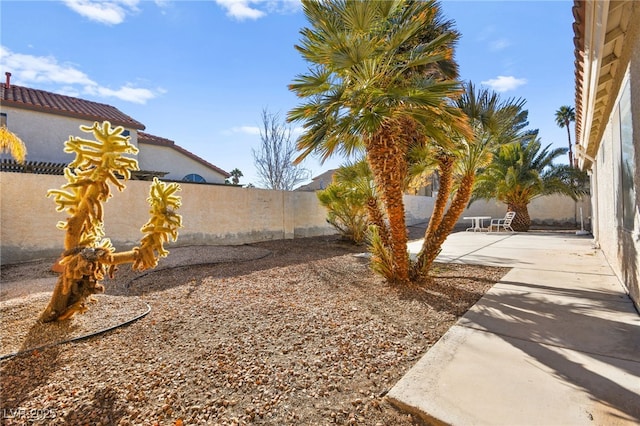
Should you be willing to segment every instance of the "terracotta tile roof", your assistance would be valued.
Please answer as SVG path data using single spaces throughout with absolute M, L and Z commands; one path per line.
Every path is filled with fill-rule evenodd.
M 227 172 L 214 165 L 176 144 L 174 141 L 164 138 L 139 131 L 138 134 L 138 143 L 143 143 L 152 145 L 169 147 L 198 162 L 205 166 L 211 168 L 228 179 L 231 175 Z
M 144 125 L 112 106 L 77 98 L 11 84 L 7 87 L 6 83 L 0 83 L 0 101 L 3 105 L 72 117 L 100 121 L 109 120 L 112 124 L 140 130 L 146 129 Z
M 576 144 L 581 140 L 583 111 L 582 86 L 584 67 L 584 44 L 585 20 L 584 22 L 586 2 L 579 0 L 575 0 L 572 10 L 574 18 L 573 28 L 574 34 L 573 43 L 574 41 L 575 71 L 575 111 L 576 120 L 575 122 Z

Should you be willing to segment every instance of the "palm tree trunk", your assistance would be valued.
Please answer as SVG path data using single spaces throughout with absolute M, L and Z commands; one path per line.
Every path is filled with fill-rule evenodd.
M 381 130 L 368 140 L 367 160 L 374 175 L 375 182 L 382 199 L 389 223 L 390 247 L 393 258 L 393 275 L 390 280 L 394 282 L 403 283 L 409 282 L 409 259 L 407 251 L 408 236 L 405 219 L 405 213 L 403 197 L 403 183 L 407 170 L 406 153 L 402 149 L 402 144 L 396 143 L 395 136 L 392 126 L 383 126 Z
M 440 251 L 442 245 L 455 226 L 460 216 L 465 209 L 472 195 L 473 185 L 475 181 L 475 173 L 465 175 L 461 180 L 459 187 L 451 203 L 438 228 L 430 237 L 425 239 L 421 253 L 423 257 L 416 264 L 413 270 L 413 274 L 417 277 L 425 277 Z
M 435 237 L 445 213 L 447 204 L 453 184 L 453 173 L 454 157 L 443 155 L 438 158 L 438 167 L 440 178 L 440 185 L 430 220 L 427 229 L 426 229 L 422 247 L 412 268 L 412 278 L 416 278 L 420 276 L 426 275 L 428 268 L 425 267 L 425 263 L 428 256 L 427 251 L 433 248 L 428 247 L 428 241 L 434 241 Z M 435 253 L 434 260 L 438 253 Z
M 574 167 L 572 151 L 571 134 L 569 127 L 569 123 L 567 120 L 566 125 L 568 136 L 568 145 L 569 145 L 568 149 L 569 165 L 570 167 Z
M 384 245 L 388 247 L 390 246 L 390 241 L 389 230 L 387 224 L 385 223 L 383 214 L 380 209 L 380 207 L 375 197 L 370 197 L 367 201 L 367 209 L 369 221 L 378 228 L 378 231 Z
M 518 204 L 508 203 L 507 206 L 508 206 L 507 210 L 517 212 L 512 222 L 512 227 L 514 231 L 519 232 L 526 232 L 530 229 L 531 221 L 528 211 L 528 204 Z

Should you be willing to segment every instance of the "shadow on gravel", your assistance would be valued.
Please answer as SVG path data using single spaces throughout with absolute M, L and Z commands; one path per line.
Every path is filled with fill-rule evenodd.
M 32 397 L 31 392 L 36 389 L 46 386 L 52 373 L 64 367 L 64 362 L 60 361 L 61 346 L 56 345 L 42 350 L 34 350 L 2 361 L 0 372 L 2 379 L 2 385 L 0 389 L 0 402 L 4 413 L 11 412 L 17 413 L 15 419 L 27 421 L 29 413 L 21 411 L 22 402 Z M 30 330 L 20 351 L 41 345 L 40 341 L 35 339 L 42 334 L 38 330 L 40 324 L 36 323 Z M 65 328 L 69 334 L 74 326 L 68 322 L 62 322 L 57 325 L 63 334 Z M 7 371 L 20 373 L 6 374 Z
M 224 278 L 240 276 L 267 269 L 296 265 L 352 253 L 360 253 L 366 251 L 366 247 L 356 245 L 337 236 L 325 236 L 283 240 L 277 240 L 250 244 L 242 246 L 214 246 L 219 254 L 200 256 L 207 247 L 182 247 L 172 249 L 167 259 L 178 253 L 183 262 L 176 262 L 177 256 L 172 259 L 172 264 L 165 266 L 161 265 L 156 269 L 138 273 L 124 267 L 117 271 L 115 280 L 105 280 L 106 294 L 137 296 L 188 284 L 196 291 L 198 286 L 205 277 Z M 224 255 L 224 249 L 238 251 L 236 256 Z

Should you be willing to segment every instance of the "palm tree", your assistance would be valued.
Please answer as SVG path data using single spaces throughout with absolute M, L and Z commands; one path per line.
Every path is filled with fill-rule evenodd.
M 243 177 L 243 174 L 237 167 L 230 172 L 231 177 L 233 185 L 238 185 L 239 183 L 240 178 Z
M 442 122 L 451 122 L 453 127 L 463 128 L 465 124 L 448 100 L 462 89 L 457 81 L 438 79 L 421 71 L 438 68 L 437 64 L 453 58 L 451 46 L 458 34 L 448 30 L 429 42 L 421 40 L 424 29 L 433 27 L 439 8 L 437 2 L 391 1 L 346 1 L 322 2 L 303 0 L 304 12 L 312 27 L 301 30 L 302 40 L 296 48 L 311 65 L 308 74 L 298 76 L 289 88 L 306 101 L 289 112 L 288 121 L 302 121 L 305 130 L 298 140 L 298 147 L 301 151 L 298 161 L 313 153 L 319 154 L 323 161 L 337 153 L 350 155 L 364 149 L 387 219 L 388 229 L 378 230 L 384 234 L 388 231 L 392 263 L 389 281 L 404 282 L 409 281 L 409 260 L 406 246 L 408 239 L 404 215 L 403 192 L 408 167 L 407 156 L 411 146 L 426 143 L 425 134 L 435 133 L 444 138 Z
M 363 159 L 358 161 L 344 164 L 335 171 L 332 182 L 324 189 L 316 193 L 320 202 L 327 210 L 327 221 L 345 237 L 357 244 L 364 242 L 367 236 L 368 227 L 370 223 L 375 223 L 380 211 L 375 194 L 375 188 L 373 182 L 373 178 L 367 162 Z M 372 216 L 371 208 L 375 209 Z
M 525 101 L 521 99 L 508 99 L 504 101 L 494 92 L 484 89 L 477 90 L 470 81 L 465 86 L 465 93 L 456 102 L 457 107 L 465 113 L 472 129 L 472 135 L 459 135 L 453 138 L 454 144 L 450 150 L 441 150 L 436 156 L 440 180 L 440 187 L 422 246 L 412 270 L 413 275 L 417 278 L 426 276 L 444 241 L 451 232 L 471 198 L 477 171 L 490 163 L 494 150 L 500 145 L 518 140 L 522 130 L 527 124 L 527 111 L 523 109 Z
M 0 128 L 0 154 L 7 152 L 9 152 L 13 159 L 20 164 L 23 164 L 25 160 L 27 152 L 26 147 L 22 140 L 12 132 L 8 130 L 6 126 L 2 125 Z
M 553 160 L 566 153 L 566 148 L 558 148 L 550 150 L 551 144 L 542 149 L 541 143 L 537 136 L 537 131 L 531 131 L 522 142 L 509 144 L 501 147 L 493 161 L 479 176 L 473 195 L 473 200 L 480 199 L 496 199 L 507 205 L 507 210 L 517 212 L 511 227 L 516 231 L 528 231 L 531 222 L 528 211 L 528 204 L 534 199 L 541 196 L 555 194 L 562 194 L 570 196 L 575 200 L 586 193 L 584 187 L 576 184 L 581 178 L 582 172 L 568 165 L 554 165 Z
M 566 127 L 567 131 L 568 141 L 568 148 L 569 166 L 574 167 L 571 138 L 570 125 L 571 122 L 575 122 L 575 111 L 574 107 L 568 106 L 562 106 L 556 111 L 555 116 L 556 124 L 561 128 Z

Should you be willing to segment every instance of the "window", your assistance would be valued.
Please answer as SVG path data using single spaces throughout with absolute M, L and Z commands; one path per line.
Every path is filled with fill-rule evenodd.
M 0 113 L 0 127 L 5 126 L 7 126 L 7 114 L 5 113 Z
M 127 137 L 125 136 L 130 136 L 130 131 L 128 130 L 124 130 L 121 134 L 121 135 Z
M 183 179 L 184 182 L 204 183 L 206 183 L 206 180 L 201 176 L 197 174 L 187 174 Z
M 634 227 L 635 203 L 636 203 L 634 182 L 635 164 L 633 140 L 630 92 L 630 85 L 628 80 L 623 90 L 619 105 L 620 111 L 620 132 L 621 154 L 620 174 L 621 184 L 622 220 L 622 226 L 624 230 L 633 231 Z

